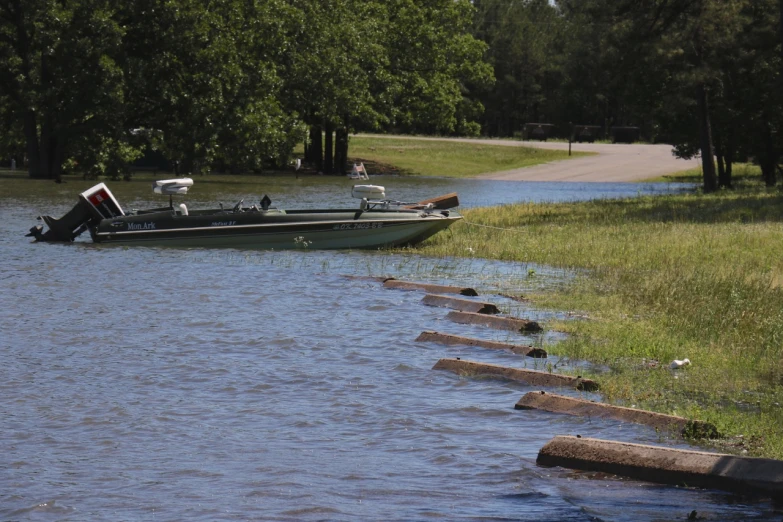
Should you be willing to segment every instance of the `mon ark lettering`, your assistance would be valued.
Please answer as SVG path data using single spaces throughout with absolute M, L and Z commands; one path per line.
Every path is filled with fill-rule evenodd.
M 145 222 L 143 223 L 128 223 L 128 230 L 152 230 L 156 229 L 155 222 Z

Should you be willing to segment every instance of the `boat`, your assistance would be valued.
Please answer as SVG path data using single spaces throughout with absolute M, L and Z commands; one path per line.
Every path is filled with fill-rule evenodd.
M 414 203 L 407 203 L 386 199 L 385 187 L 374 185 L 356 185 L 352 187 L 352 197 L 360 200 L 358 208 L 346 209 L 285 210 L 271 206 L 271 199 L 266 195 L 256 204 L 245 207 L 243 199 L 231 208 L 189 210 L 185 203 L 175 204 L 172 196 L 186 195 L 194 183 L 190 177 L 155 181 L 152 188 L 155 193 L 169 196 L 168 207 L 125 212 L 108 187 L 100 183 L 81 193 L 74 208 L 59 219 L 47 216 L 38 217 L 45 224 L 32 227 L 27 235 L 40 242 L 71 242 L 87 230 L 94 243 L 109 245 L 129 245 L 191 247 L 223 247 L 265 249 L 368 249 L 417 244 L 463 218 L 453 209 L 460 204 L 455 193 Z

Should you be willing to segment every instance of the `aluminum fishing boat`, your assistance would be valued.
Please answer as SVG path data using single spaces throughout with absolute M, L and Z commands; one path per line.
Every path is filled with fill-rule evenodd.
M 71 242 L 88 230 L 94 243 L 105 244 L 192 247 L 224 247 L 266 249 L 347 249 L 376 248 L 415 244 L 448 227 L 462 217 L 452 209 L 459 204 L 456 193 L 415 203 L 404 203 L 386 199 L 384 187 L 373 185 L 355 185 L 352 190 L 353 197 L 361 200 L 357 209 L 284 210 L 272 207 L 270 199 L 265 195 L 257 205 L 245 206 L 242 200 L 232 208 L 190 210 L 184 203 L 175 205 L 171 196 L 186 194 L 194 182 L 190 177 L 153 182 L 154 193 L 169 196 L 169 207 L 125 212 L 107 186 L 101 182 L 79 195 L 79 203 L 59 220 L 49 216 L 38 217 L 45 224 L 32 227 L 27 235 L 43 242 Z

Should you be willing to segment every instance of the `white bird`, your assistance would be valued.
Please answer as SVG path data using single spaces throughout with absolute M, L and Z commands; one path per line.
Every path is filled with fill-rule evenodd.
M 297 158 L 295 162 L 295 170 L 297 170 L 298 171 L 300 169 L 302 160 L 299 158 Z
M 673 360 L 669 367 L 672 369 L 679 369 L 685 366 L 687 366 L 691 364 L 690 360 L 686 358 L 682 360 Z

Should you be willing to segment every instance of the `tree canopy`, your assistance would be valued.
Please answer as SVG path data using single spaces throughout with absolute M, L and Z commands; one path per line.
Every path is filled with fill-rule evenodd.
M 550 123 L 566 138 L 577 124 L 597 126 L 606 137 L 613 126 L 636 126 L 647 141 L 671 143 L 677 155 L 703 157 L 705 190 L 731 186 L 731 167 L 736 160 L 753 159 L 760 165 L 767 184 L 776 183 L 783 149 L 783 0 L 208 0 L 0 0 L 0 158 L 26 158 L 31 177 L 58 179 L 63 169 L 77 168 L 87 176 L 122 175 L 133 160 L 149 149 L 179 164 L 185 172 L 257 170 L 286 161 L 295 145 L 305 139 L 307 159 L 322 171 L 341 171 L 347 158 L 348 134 L 357 130 L 474 135 L 513 136 L 530 122 Z
M 495 69 L 497 84 L 480 97 L 488 109 L 481 121 L 485 130 L 502 136 L 519 132 L 525 122 L 553 123 L 565 138 L 571 131 L 570 124 L 600 126 L 607 137 L 612 126 L 638 126 L 647 140 L 671 143 L 680 156 L 702 155 L 705 190 L 731 185 L 731 165 L 736 160 L 752 158 L 761 165 L 766 183 L 774 185 L 783 147 L 783 0 L 491 0 L 479 0 L 475 32 L 489 44 L 488 59 Z M 717 157 L 717 178 L 712 158 Z
M 464 96 L 468 83 L 491 82 L 491 69 L 481 60 L 485 46 L 471 35 L 473 8 L 468 0 L 447 0 L 370 2 L 354 0 L 146 0 L 0 0 L 0 59 L 5 73 L 0 76 L 0 155 L 27 158 L 30 177 L 58 179 L 64 168 L 76 165 L 87 175 L 117 175 L 148 146 L 192 173 L 211 168 L 238 170 L 259 169 L 265 164 L 284 161 L 310 125 L 342 129 L 346 148 L 348 131 L 358 125 L 378 129 L 384 126 L 419 127 L 435 132 L 452 132 L 464 127 Z

